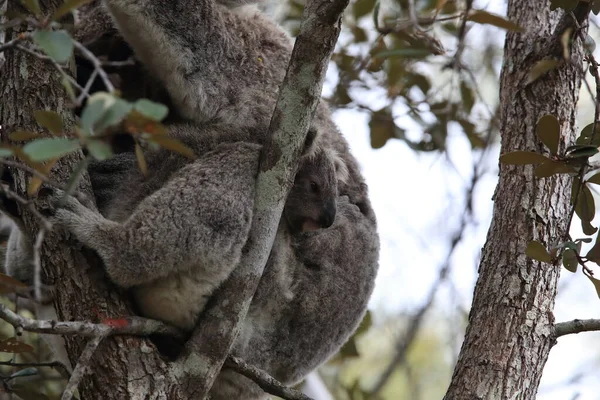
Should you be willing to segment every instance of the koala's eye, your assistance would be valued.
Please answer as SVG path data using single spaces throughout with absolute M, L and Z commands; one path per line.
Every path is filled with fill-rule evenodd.
M 316 182 L 312 181 L 311 180 L 310 185 L 311 190 L 313 193 L 317 193 L 319 191 L 319 187 Z

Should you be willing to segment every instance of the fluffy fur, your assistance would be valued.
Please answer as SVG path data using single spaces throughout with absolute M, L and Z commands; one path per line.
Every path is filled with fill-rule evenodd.
M 76 200 L 69 198 L 64 209 L 56 210 L 55 219 L 103 258 L 109 276 L 119 285 L 131 288 L 143 313 L 190 329 L 211 293 L 237 265 L 250 228 L 258 157 L 290 56 L 290 39 L 279 27 L 257 11 L 230 1 L 220 4 L 212 0 L 104 0 L 118 28 L 145 68 L 132 71 L 149 79 L 125 89 L 124 94 L 154 92 L 146 86 L 164 88 L 173 112 L 168 119 L 170 133 L 193 148 L 200 157 L 192 162 L 163 149 L 146 155 L 151 176 L 144 180 L 135 169 L 132 154 L 124 153 L 91 167 L 90 173 L 101 213 L 91 211 Z M 302 165 L 286 207 L 266 269 L 234 347 L 234 354 L 263 369 L 286 384 L 295 383 L 339 349 L 360 322 L 374 284 L 379 247 L 375 218 L 358 166 L 324 104 L 320 104 L 310 130 Z M 212 399 L 257 399 L 265 397 L 259 386 L 231 371 L 223 370 L 211 392 Z M 312 181 L 326 189 L 321 196 L 315 196 Z M 175 299 L 180 289 L 186 292 L 185 302 Z M 171 300 L 174 307 L 162 309 Z

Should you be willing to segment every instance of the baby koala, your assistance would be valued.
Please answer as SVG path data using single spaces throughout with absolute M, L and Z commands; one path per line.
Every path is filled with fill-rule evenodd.
M 228 143 L 222 144 L 172 173 L 166 181 L 162 173 L 169 165 L 160 165 L 163 171 L 156 170 L 163 184 L 158 190 L 152 191 L 153 175 L 145 179 L 135 167 L 135 156 L 129 155 L 133 167 L 107 203 L 103 215 L 86 207 L 74 197 L 63 199 L 64 193 L 55 189 L 50 202 L 55 206 L 53 222 L 71 233 L 86 246 L 96 251 L 103 260 L 109 278 L 118 285 L 131 290 L 136 305 L 141 315 L 166 322 L 185 330 L 193 329 L 209 298 L 239 263 L 242 249 L 247 241 L 252 219 L 255 183 L 261 146 L 247 143 Z M 345 175 L 343 165 L 331 150 L 319 149 L 303 158 L 283 211 L 281 224 L 285 224 L 282 235 L 286 236 L 331 227 L 336 217 L 337 181 Z M 102 181 L 91 172 L 92 183 Z M 123 155 L 117 161 L 122 169 Z M 158 166 L 148 165 L 150 173 Z M 147 163 L 152 164 L 154 159 L 150 155 Z M 61 199 L 65 204 L 59 208 Z

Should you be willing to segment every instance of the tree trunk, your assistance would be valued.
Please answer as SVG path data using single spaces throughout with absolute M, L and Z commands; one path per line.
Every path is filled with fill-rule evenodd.
M 483 252 L 465 339 L 445 399 L 534 399 L 536 394 L 544 366 L 553 343 L 553 309 L 561 266 L 538 262 L 524 256 L 528 241 L 537 240 L 549 247 L 564 237 L 569 210 L 570 180 L 566 175 L 543 179 L 534 177 L 532 167 L 501 165 L 498 185 L 496 190 L 493 218 Z M 561 149 L 572 143 L 575 136 L 576 108 L 583 73 L 581 39 L 576 36 L 572 50 L 572 60 L 528 85 L 528 73 L 536 62 L 546 57 L 560 58 L 560 36 L 566 26 L 573 24 L 561 9 L 551 13 L 548 0 L 510 0 L 507 18 L 525 28 L 525 33 L 508 32 L 506 39 L 500 91 L 502 153 L 519 150 L 546 151 L 535 135 L 536 122 L 545 114 L 552 114 L 559 120 L 561 127 Z
M 88 320 L 95 321 L 106 318 L 117 318 L 131 314 L 119 295 L 105 283 L 101 273 L 102 269 L 100 260 L 93 254 L 83 254 L 80 246 L 73 240 L 67 241 L 64 234 L 50 232 L 46 236 L 41 249 L 42 268 L 48 283 L 56 287 L 54 303 L 60 320 Z M 122 400 L 128 398 L 182 398 L 179 387 L 174 379 L 165 379 L 169 374 L 169 369 L 148 340 L 130 337 L 105 338 L 92 357 L 91 368 L 93 372 L 78 386 L 82 399 Z M 17 130 L 41 131 L 32 114 L 37 110 L 54 110 L 62 116 L 67 131 L 74 127 L 74 117 L 68 106 L 69 100 L 60 82 L 60 75 L 49 62 L 42 61 L 22 52 L 13 50 L 6 52 L 6 60 L 0 72 L 0 124 L 3 128 L 2 139 L 7 141 L 7 133 Z M 57 182 L 66 182 L 76 164 L 81 158 L 81 153 L 63 159 L 53 168 L 52 177 Z M 76 358 L 82 351 L 85 340 L 79 337 L 66 337 L 66 343 L 73 365 L 77 362 Z M 40 224 L 25 207 L 20 210 L 29 235 L 34 238 Z M 16 191 L 25 197 L 28 175 L 18 170 L 12 170 Z M 62 0 L 39 1 L 47 15 L 57 6 L 62 4 Z M 79 190 L 91 196 L 91 187 L 86 174 L 81 181 Z M 8 0 L 8 10 L 22 9 L 18 0 Z M 7 31 L 7 42 L 21 32 L 15 29 Z

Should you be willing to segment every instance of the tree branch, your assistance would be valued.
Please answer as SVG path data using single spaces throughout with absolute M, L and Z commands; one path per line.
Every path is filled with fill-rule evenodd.
M 99 337 L 94 337 L 89 340 L 80 356 L 67 385 L 62 395 L 61 400 L 68 400 L 72 399 L 80 382 L 88 371 L 91 359 L 95 351 L 105 336 L 97 336 Z
M 112 335 L 133 335 L 146 336 L 152 334 L 159 334 L 176 338 L 183 341 L 185 337 L 183 333 L 176 328 L 165 324 L 163 322 L 139 317 L 131 317 L 114 320 L 108 320 L 103 323 L 97 324 L 88 322 L 74 321 L 66 322 L 60 321 L 36 320 L 23 317 L 17 314 L 4 305 L 0 305 L 0 318 L 15 327 L 19 327 L 28 332 L 63 335 L 79 335 L 91 338 L 81 355 L 69 381 L 67 388 L 63 394 L 63 399 L 70 399 L 85 373 L 84 367 L 88 366 L 93 352 L 103 338 Z M 266 392 L 288 400 L 311 400 L 311 398 L 294 389 L 288 388 L 264 371 L 236 357 L 228 356 L 225 366 L 243 375 L 252 380 Z M 0 365 L 43 366 L 60 367 L 64 377 L 69 377 L 69 372 L 61 362 L 41 363 L 24 363 L 0 362 Z
M 554 327 L 554 337 L 556 338 L 567 335 L 572 334 L 576 334 L 584 332 L 596 331 L 600 331 L 600 319 L 588 319 L 584 320 L 576 319 L 575 320 L 556 323 Z
M 269 137 L 273 139 L 262 151 L 256 189 L 256 195 L 250 236 L 243 253 L 242 261 L 216 295 L 212 304 L 206 311 L 202 323 L 198 326 L 180 358 L 180 365 L 187 376 L 185 380 L 189 393 L 193 393 L 196 398 L 205 398 L 213 384 L 240 330 L 241 322 L 245 317 L 270 253 L 283 208 L 313 115 L 320 100 L 324 76 L 341 28 L 341 15 L 349 0 L 312 0 L 307 3 L 299 35 L 296 40 L 287 72 L 281 87 L 269 129 Z
M 225 367 L 233 370 L 250 379 L 259 385 L 265 392 L 289 400 L 311 400 L 311 398 L 296 390 L 283 385 L 264 371 L 252 365 L 250 365 L 243 360 L 233 356 L 229 356 L 225 363 Z
M 6 305 L 0 304 L 0 319 L 4 320 L 15 327 L 21 327 L 25 330 L 31 332 L 50 334 L 71 335 L 77 335 L 87 337 L 94 337 L 116 335 L 124 335 L 147 336 L 151 334 L 159 334 L 174 337 L 183 340 L 185 337 L 181 331 L 160 321 L 138 317 L 126 317 L 115 320 L 109 320 L 104 323 L 94 323 L 82 321 L 67 321 L 35 320 L 24 317 L 10 310 Z

